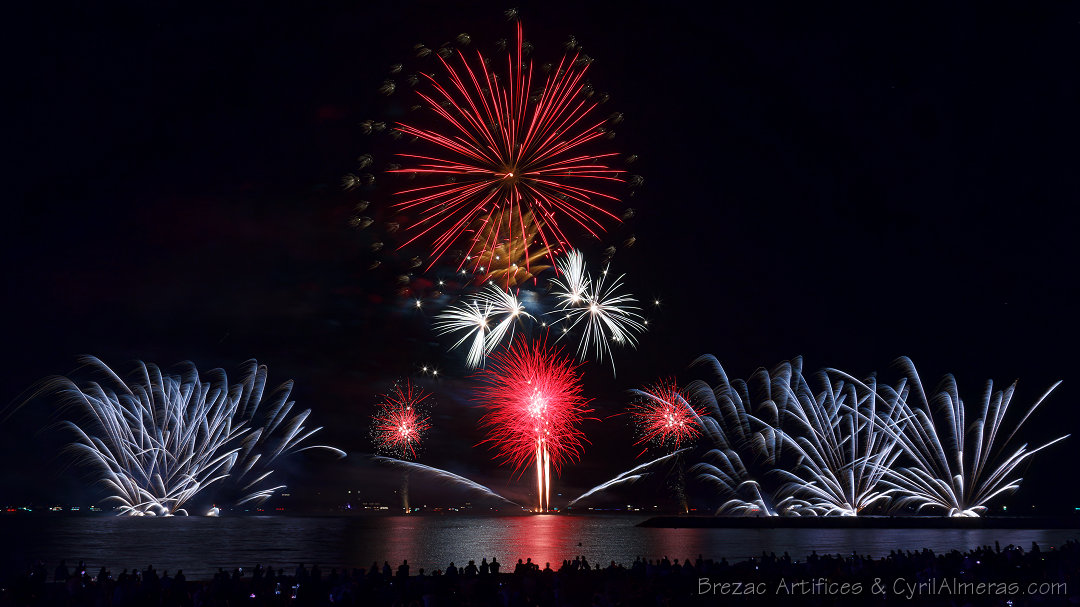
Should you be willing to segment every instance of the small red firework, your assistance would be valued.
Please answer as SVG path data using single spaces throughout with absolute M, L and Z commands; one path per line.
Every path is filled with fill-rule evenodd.
M 416 209 L 420 216 L 411 229 L 419 230 L 405 245 L 429 235 L 432 242 L 432 264 L 455 243 L 464 238 L 477 268 L 483 258 L 494 258 L 499 245 L 528 252 L 534 238 L 551 259 L 562 249 L 569 249 L 568 240 L 558 221 L 567 218 L 595 237 L 604 230 L 603 220 L 619 220 L 607 207 L 618 198 L 593 189 L 606 182 L 624 182 L 607 162 L 618 153 L 586 152 L 589 143 L 605 135 L 608 118 L 598 119 L 592 112 L 599 103 L 585 77 L 590 60 L 579 55 L 566 56 L 545 77 L 535 73 L 532 62 L 523 60 L 523 32 L 519 21 L 515 48 L 505 57 L 506 75 L 497 74 L 480 53 L 472 63 L 459 51 L 460 65 L 456 68 L 439 54 L 445 81 L 424 74 L 433 91 L 418 93 L 425 106 L 435 114 L 439 127 L 424 128 L 398 123 L 395 130 L 433 146 L 431 155 L 401 154 L 407 165 L 393 171 L 439 179 L 439 183 L 397 192 L 404 199 L 394 206 L 402 210 Z M 525 217 L 534 219 L 534 232 L 530 234 Z
M 429 417 L 423 411 L 429 397 L 419 388 L 413 386 L 407 379 L 403 385 L 397 382 L 391 392 L 384 395 L 378 403 L 371 430 L 372 439 L 378 449 L 402 458 L 415 458 L 416 450 L 425 433 L 430 427 Z
M 508 348 L 490 356 L 486 366 L 479 374 L 483 385 L 477 392 L 478 398 L 488 410 L 481 420 L 481 426 L 488 430 L 489 438 L 500 457 L 519 471 L 536 462 L 540 511 L 548 510 L 550 503 L 550 467 L 559 472 L 563 463 L 579 457 L 585 437 L 578 427 L 585 414 L 590 412 L 572 359 L 563 357 L 559 351 L 548 349 L 543 340 L 531 343 L 520 337 Z
M 634 390 L 639 397 L 630 408 L 631 417 L 637 425 L 641 436 L 637 444 L 649 441 L 676 450 L 685 442 L 693 441 L 701 434 L 698 419 L 703 415 L 692 406 L 673 378 L 659 381 L 655 384 L 642 390 Z

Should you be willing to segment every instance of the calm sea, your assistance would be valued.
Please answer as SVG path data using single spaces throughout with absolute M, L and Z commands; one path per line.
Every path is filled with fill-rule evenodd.
M 1029 546 L 1034 541 L 1045 547 L 1080 538 L 1080 530 L 698 529 L 663 529 L 634 527 L 645 518 L 626 515 L 546 515 L 516 516 L 424 515 L 418 516 L 326 517 L 205 517 L 139 518 L 100 516 L 70 517 L 33 517 L 7 516 L 0 518 L 4 571 L 41 558 L 51 570 L 63 558 L 72 566 L 82 559 L 94 574 L 104 564 L 116 575 L 125 568 L 183 569 L 189 579 L 209 578 L 218 568 L 252 567 L 256 564 L 285 568 L 290 574 L 298 563 L 318 563 L 326 572 L 332 567 L 365 567 L 388 560 L 393 567 L 408 558 L 414 574 L 420 566 L 428 570 L 495 556 L 508 567 L 520 558 L 556 567 L 564 560 L 583 554 L 589 561 L 606 565 L 611 559 L 628 565 L 637 556 L 649 558 L 725 557 L 734 561 L 767 552 L 788 552 L 799 560 L 815 549 L 818 553 L 850 553 L 881 555 L 892 549 L 963 550 L 996 542 Z

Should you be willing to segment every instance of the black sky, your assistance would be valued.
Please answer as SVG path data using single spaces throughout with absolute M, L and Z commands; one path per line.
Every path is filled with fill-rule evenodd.
M 638 351 L 620 354 L 618 378 L 598 364 L 585 365 L 586 384 L 601 418 L 619 411 L 626 389 L 685 369 L 698 354 L 713 353 L 738 377 L 801 353 L 810 369 L 828 366 L 894 378 L 889 365 L 898 355 L 911 355 L 928 382 L 952 371 L 968 401 L 976 401 L 985 380 L 1020 381 L 1016 406 L 1029 403 L 1057 378 L 1066 381 L 1027 429 L 1032 441 L 1076 430 L 1076 205 L 1079 201 L 1080 10 L 1066 3 L 1036 3 L 997 10 L 977 3 L 834 7 L 722 3 L 708 9 L 657 4 L 545 2 L 518 5 L 539 56 L 554 59 L 571 33 L 594 58 L 593 81 L 627 117 L 615 140 L 620 150 L 637 155 L 646 184 L 634 201 L 636 246 L 619 252 L 614 262 L 634 293 L 664 301 Z M 327 429 L 328 440 L 350 451 L 368 451 L 366 421 L 374 394 L 424 364 L 440 365 L 447 379 L 428 385 L 438 394 L 437 427 L 424 461 L 506 485 L 507 471 L 486 462 L 460 362 L 435 341 L 422 315 L 406 314 L 389 275 L 368 271 L 367 240 L 345 221 L 357 196 L 340 191 L 339 179 L 366 148 L 356 123 L 378 114 L 377 86 L 417 41 L 436 46 L 465 30 L 482 49 L 511 32 L 498 3 L 230 3 L 211 6 L 71 3 L 66 6 L 25 5 L 8 18 L 6 216 L 0 231 L 6 292 L 0 401 L 13 402 L 38 378 L 72 370 L 80 354 L 94 354 L 125 371 L 133 359 L 233 369 L 252 356 L 269 365 L 271 381 L 296 380 L 295 396 Z M 61 499 L 83 484 L 76 473 L 58 471 L 54 432 L 35 433 L 51 415 L 41 403 L 4 422 L 0 498 Z M 565 476 L 566 485 L 584 488 L 633 465 L 626 423 L 617 418 L 586 428 L 595 445 Z M 1067 464 L 1080 455 L 1076 438 L 1040 457 L 1017 504 L 1080 505 L 1077 475 Z M 356 465 L 309 459 L 328 492 L 356 483 Z

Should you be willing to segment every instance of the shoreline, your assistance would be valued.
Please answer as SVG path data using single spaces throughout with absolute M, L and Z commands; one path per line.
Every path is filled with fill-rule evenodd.
M 817 529 L 1012 529 L 1018 530 L 1041 529 L 1080 529 L 1080 516 L 1032 517 L 980 517 L 976 518 L 912 516 L 806 517 L 763 517 L 679 515 L 651 517 L 635 526 L 645 528 L 740 528 L 761 529 L 784 528 Z

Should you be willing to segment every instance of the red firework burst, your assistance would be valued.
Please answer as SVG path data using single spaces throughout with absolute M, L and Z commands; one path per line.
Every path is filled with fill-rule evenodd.
M 391 453 L 401 458 L 410 457 L 415 458 L 416 450 L 425 433 L 430 427 L 429 417 L 423 412 L 428 396 L 420 388 L 412 386 L 410 381 L 406 381 L 403 387 L 400 383 L 396 384 L 391 392 L 382 396 L 381 400 L 377 403 L 377 410 L 373 420 L 371 433 L 373 441 L 379 450 Z
M 641 434 L 641 438 L 636 444 L 649 441 L 677 450 L 685 442 L 694 440 L 701 434 L 698 419 L 704 414 L 694 409 L 673 378 L 659 381 L 652 386 L 636 391 L 639 397 L 630 409 L 630 413 Z
M 426 106 L 438 116 L 439 128 L 421 128 L 399 123 L 395 129 L 434 146 L 431 155 L 401 154 L 411 165 L 392 171 L 441 178 L 443 182 L 398 192 L 405 199 L 394 206 L 403 210 L 418 209 L 420 218 L 411 229 L 420 229 L 405 245 L 428 235 L 432 236 L 432 264 L 456 242 L 468 237 L 467 248 L 478 267 L 486 252 L 495 257 L 495 248 L 504 243 L 526 250 L 532 243 L 526 216 L 535 221 L 535 237 L 551 257 L 570 246 L 558 221 L 565 217 L 595 236 L 604 229 L 601 219 L 619 220 L 601 204 L 619 200 L 615 197 L 592 189 L 604 182 L 622 182 L 617 171 L 606 163 L 618 153 L 590 154 L 582 148 L 603 135 L 606 119 L 596 119 L 592 89 L 584 79 L 590 61 L 577 55 L 564 57 L 547 76 L 539 93 L 531 90 L 543 76 L 534 77 L 533 63 L 523 61 L 523 32 L 519 21 L 515 48 L 506 56 L 506 76 L 495 74 L 479 52 L 473 64 L 459 50 L 457 61 L 437 57 L 444 69 L 445 83 L 425 74 L 433 90 L 419 93 Z
M 579 457 L 585 437 L 578 427 L 585 414 L 590 412 L 572 359 L 563 357 L 559 351 L 548 349 L 543 341 L 531 343 L 520 337 L 508 348 L 490 356 L 485 367 L 479 374 L 483 384 L 476 394 L 488 410 L 481 420 L 481 426 L 488 430 L 489 440 L 505 462 L 513 465 L 516 472 L 536 462 L 540 510 L 547 510 L 550 492 L 550 466 L 559 472 L 563 463 Z

